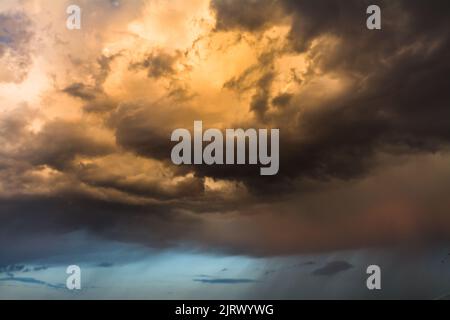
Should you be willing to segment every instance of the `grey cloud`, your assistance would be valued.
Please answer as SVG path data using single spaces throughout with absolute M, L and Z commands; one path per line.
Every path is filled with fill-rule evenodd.
M 27 134 L 26 130 L 26 126 L 30 123 L 31 120 L 35 118 L 36 114 L 26 103 L 22 103 L 9 112 L 0 115 L 0 139 L 3 145 L 11 144 L 15 144 L 19 142 Z
M 313 275 L 320 276 L 331 276 L 347 270 L 353 268 L 353 265 L 345 261 L 332 261 L 327 264 L 323 267 L 317 269 L 312 272 Z
M 275 270 L 268 270 L 264 272 L 264 275 L 267 276 L 272 274 L 276 272 Z
M 64 289 L 67 287 L 63 284 L 55 284 L 44 281 L 29 277 L 10 277 L 6 278 L 0 278 L 0 282 L 20 283 L 25 284 L 39 285 L 47 287 L 54 289 Z
M 33 271 L 41 271 L 46 270 L 49 268 L 46 266 L 35 266 L 37 267 L 33 267 Z
M 111 64 L 115 59 L 121 55 L 120 51 L 119 53 L 109 56 L 101 55 L 96 61 L 93 67 L 94 69 L 92 76 L 96 84 L 90 85 L 80 82 L 76 82 L 69 85 L 61 91 L 73 97 L 78 98 L 84 101 L 83 110 L 87 113 L 105 113 L 113 110 L 117 105 L 119 103 L 104 92 L 103 85 L 111 71 Z M 77 63 L 83 63 L 82 61 Z
M 26 273 L 32 271 L 42 271 L 48 269 L 48 267 L 46 266 L 29 266 L 18 264 L 14 264 L 10 265 L 2 266 L 0 268 L 0 273 L 5 273 L 13 277 L 13 273 L 22 272 L 22 273 Z
M 250 110 L 254 112 L 258 119 L 264 119 L 266 113 L 269 107 L 270 87 L 273 81 L 274 77 L 274 72 L 267 72 L 258 80 L 257 85 L 257 92 L 253 96 L 250 105 Z
M 181 56 L 181 52 L 177 52 L 173 54 L 170 54 L 163 51 L 155 51 L 150 53 L 147 57 L 141 61 L 130 65 L 130 70 L 137 70 L 142 69 L 147 70 L 148 77 L 157 79 L 163 77 L 170 77 L 176 73 L 175 66 L 176 63 Z
M 7 199 L 2 198 L 0 202 L 0 261 L 5 264 L 14 264 L 35 259 L 42 259 L 57 254 L 61 254 L 61 247 L 68 245 L 68 250 L 75 250 L 69 244 L 59 243 L 54 239 L 59 239 L 65 235 L 82 230 L 101 238 L 134 243 L 139 243 L 152 248 L 160 248 L 175 247 L 181 244 L 188 235 L 195 235 L 200 226 L 199 219 L 191 215 L 180 212 L 168 205 L 158 204 L 132 204 L 110 200 L 97 199 L 91 195 L 73 188 L 68 190 L 61 190 L 49 196 L 18 196 Z
M 196 278 L 198 279 L 193 279 L 193 281 L 208 284 L 239 284 L 252 283 L 257 282 L 257 280 L 244 278 Z
M 104 268 L 109 268 L 114 266 L 114 263 L 110 262 L 103 262 L 101 263 L 100 263 L 96 266 Z
M 213 0 L 211 3 L 211 8 L 216 15 L 216 29 L 220 31 L 237 30 L 243 29 L 247 31 L 259 31 L 271 25 L 283 17 L 280 6 L 276 0 L 262 0 L 258 1 L 252 0 L 248 1 L 230 0 Z
M 131 180 L 124 174 L 110 174 L 103 172 L 103 168 L 101 166 L 93 164 L 82 165 L 77 171 L 76 169 L 77 176 L 81 182 L 97 187 L 114 189 L 128 194 L 147 197 L 160 200 L 166 200 L 191 197 L 194 197 L 204 192 L 203 182 L 201 179 L 191 178 L 181 182 L 170 188 L 164 187 L 162 184 L 163 179 L 152 179 L 154 180 L 136 179 Z
M 314 261 L 305 261 L 307 262 L 300 263 L 296 266 L 302 267 L 303 266 L 309 266 L 314 265 L 317 263 Z
M 235 127 L 279 127 L 281 131 L 281 162 L 279 175 L 272 177 L 260 177 L 256 166 L 203 166 L 174 168 L 179 174 L 194 170 L 195 177 L 171 191 L 161 189 L 157 182 L 140 181 L 131 183 L 119 175 L 95 175 L 102 168 L 92 163 L 74 170 L 72 162 L 77 155 L 92 157 L 101 156 L 117 151 L 114 146 L 93 139 L 82 124 L 54 121 L 30 138 L 14 159 L 0 157 L 0 168 L 11 167 L 2 178 L 2 183 L 21 180 L 12 171 L 22 172 L 32 166 L 49 165 L 79 179 L 81 183 L 101 190 L 116 191 L 157 200 L 155 205 L 127 205 L 119 200 L 100 199 L 91 194 L 74 194 L 78 189 L 70 183 L 73 193 L 67 194 L 65 190 L 40 199 L 17 197 L 1 204 L 5 235 L 8 227 L 43 234 L 48 230 L 63 233 L 85 228 L 103 236 L 165 247 L 183 240 L 201 239 L 208 248 L 211 243 L 219 247 L 245 253 L 274 254 L 323 249 L 330 246 L 343 247 L 373 244 L 375 237 L 346 232 L 344 237 L 339 232 L 348 228 L 345 219 L 366 209 L 364 205 L 354 208 L 358 192 L 338 202 L 338 210 L 329 210 L 329 198 L 318 192 L 320 205 L 302 206 L 295 201 L 283 209 L 293 211 L 293 223 L 285 223 L 280 226 L 305 225 L 302 215 L 318 216 L 322 226 L 311 223 L 316 234 L 309 235 L 309 242 L 295 236 L 299 230 L 289 230 L 292 237 L 268 236 L 274 224 L 280 221 L 281 215 L 261 222 L 262 213 L 255 219 L 264 234 L 247 224 L 249 237 L 224 238 L 199 234 L 197 217 L 179 214 L 179 208 L 201 214 L 205 211 L 238 212 L 244 217 L 252 217 L 248 211 L 261 212 L 260 207 L 249 207 L 238 201 L 214 203 L 203 196 L 202 178 L 206 176 L 241 181 L 259 198 L 253 201 L 269 204 L 267 210 L 282 211 L 276 201 L 286 200 L 285 194 L 295 193 L 302 201 L 319 188 L 312 181 L 355 180 L 368 175 L 379 163 L 377 156 L 381 153 L 404 155 L 439 152 L 447 149 L 450 141 L 450 82 L 448 1 L 382 1 L 384 30 L 372 32 L 365 29 L 365 1 L 298 1 L 273 2 L 213 1 L 212 6 L 218 18 L 216 31 L 234 30 L 258 33 L 283 17 L 292 18 L 288 40 L 281 49 L 273 48 L 259 58 L 258 63 L 226 83 L 223 87 L 254 95 L 248 107 L 256 115 L 251 122 L 231 124 Z M 168 162 L 172 145 L 169 138 L 171 130 L 179 126 L 169 114 L 180 111 L 163 103 L 153 104 L 118 103 L 105 95 L 101 87 L 111 67 L 109 58 L 101 58 L 97 63 L 100 70 L 93 73 L 95 84 L 74 83 L 63 89 L 65 93 L 84 101 L 86 112 L 104 113 L 107 124 L 114 132 L 118 146 L 141 156 Z M 270 70 L 274 60 L 284 55 L 303 53 L 311 66 L 300 86 L 319 93 L 327 89 L 313 80 L 325 75 L 350 82 L 343 93 L 327 100 L 309 99 L 300 93 L 281 94 L 272 90 L 273 74 Z M 155 51 L 130 68 L 145 70 L 150 78 L 174 77 L 178 55 Z M 417 227 L 427 240 L 448 236 L 448 231 L 430 208 L 426 218 L 411 215 L 404 219 L 426 219 L 425 227 Z M 18 116 L 2 120 L 0 131 L 14 139 L 23 137 L 26 122 Z M 330 238 L 337 241 L 327 241 L 326 222 L 333 217 L 345 220 L 344 226 L 333 225 Z M 172 86 L 173 97 L 186 100 L 188 87 Z M 0 41 L 8 45 L 12 38 L 3 35 Z M 376 234 L 377 240 L 383 243 L 396 237 L 383 238 Z M 30 178 L 24 177 L 21 187 L 29 186 Z M 397 229 L 384 226 L 387 233 L 394 234 Z M 196 116 L 184 110 L 186 120 Z M 336 39 L 331 46 L 327 41 L 328 37 Z M 154 110 L 168 110 L 163 116 Z M 328 272 L 333 265 L 318 273 Z M 12 169 L 10 161 L 17 161 Z M 350 186 L 341 181 L 339 186 Z M 263 230 L 264 223 L 270 226 Z
M 25 269 L 25 265 L 17 264 L 11 264 L 13 265 L 9 265 L 0 267 L 0 272 L 7 273 L 21 272 L 22 271 Z
M 307 54 L 311 66 L 301 87 L 309 86 L 316 77 L 328 74 L 333 77 L 349 79 L 349 88 L 342 94 L 328 101 L 313 101 L 305 98 L 300 94 L 274 95 L 268 82 L 253 80 L 255 73 L 267 66 L 262 61 L 226 83 L 224 87 L 239 90 L 257 89 L 248 108 L 256 113 L 254 123 L 246 123 L 243 127 L 262 127 L 268 125 L 281 128 L 279 185 L 284 185 L 290 180 L 309 178 L 324 180 L 335 178 L 344 179 L 354 179 L 368 174 L 376 164 L 375 156 L 381 152 L 396 154 L 414 154 L 418 152 L 435 152 L 448 146 L 450 141 L 450 112 L 447 107 L 450 97 L 448 89 L 450 66 L 446 57 L 450 51 L 448 2 L 440 1 L 425 4 L 421 1 L 380 1 L 383 12 L 383 30 L 372 32 L 365 28 L 367 1 L 280 1 L 276 3 L 293 19 L 286 47 L 274 52 L 274 57 L 281 57 L 290 50 Z M 219 177 L 242 178 L 250 187 L 265 188 L 268 184 L 255 184 L 238 170 L 199 168 L 199 172 Z M 241 8 L 241 2 L 219 1 L 215 8 L 219 17 Z M 221 19 L 221 29 L 228 29 L 224 24 L 228 23 L 230 28 L 245 29 L 247 15 L 235 15 L 233 20 Z M 322 36 L 335 36 L 337 42 L 329 46 Z M 311 48 L 312 40 L 318 40 L 315 48 Z M 314 90 L 318 91 L 327 89 L 318 85 Z M 271 189 L 258 191 L 267 194 Z
M 20 157 L 24 157 L 34 165 L 48 165 L 58 169 L 62 169 L 72 161 L 77 155 L 92 156 L 98 156 L 110 153 L 114 150 L 114 146 L 110 143 L 95 139 L 89 133 L 85 124 L 77 122 L 63 121 L 56 120 L 46 124 L 42 130 L 34 136 L 23 146 L 20 152 Z
M 115 100 L 110 98 L 106 96 L 101 96 L 94 99 L 92 99 L 84 104 L 83 107 L 84 112 L 89 113 L 95 113 L 100 114 L 109 112 L 114 111 L 118 104 Z
M 110 56 L 101 55 L 97 60 L 98 68 L 98 70 L 95 76 L 96 86 L 98 88 L 102 88 L 102 87 L 104 83 L 111 71 L 111 64 L 117 57 L 122 56 L 120 52 Z
M 114 111 L 108 119 L 107 123 L 115 132 L 116 140 L 119 145 L 140 155 L 160 160 L 170 161 L 170 151 L 172 147 L 172 142 L 170 141 L 171 131 L 178 127 L 174 121 L 181 112 L 175 113 L 178 110 L 170 106 L 168 102 L 157 103 L 134 102 L 120 104 Z M 185 111 L 187 117 L 194 119 L 196 115 L 193 113 L 189 114 Z M 154 112 L 154 110 L 162 110 L 159 112 Z
M 275 106 L 279 107 L 283 107 L 288 105 L 293 95 L 288 93 L 283 93 L 276 96 L 272 99 L 272 104 Z
M 80 98 L 84 100 L 94 100 L 98 92 L 96 88 L 91 86 L 86 85 L 82 83 L 74 83 L 62 90 L 64 92 L 74 97 L 76 97 Z

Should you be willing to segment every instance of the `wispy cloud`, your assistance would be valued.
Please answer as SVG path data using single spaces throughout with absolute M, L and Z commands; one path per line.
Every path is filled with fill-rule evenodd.
M 198 282 L 209 284 L 237 284 L 250 283 L 257 282 L 257 280 L 246 278 L 195 278 L 197 279 L 193 279 L 193 281 Z
M 0 278 L 0 282 L 16 282 L 26 284 L 30 284 L 39 285 L 54 289 L 61 289 L 65 288 L 65 285 L 60 283 L 54 284 L 44 281 L 40 280 L 30 277 L 10 277 L 6 278 Z
M 345 271 L 351 268 L 353 268 L 353 265 L 345 261 L 332 261 L 327 264 L 323 267 L 317 269 L 312 272 L 313 275 L 320 276 L 329 276 L 334 275 L 343 271 Z
M 96 265 L 99 267 L 104 268 L 109 268 L 115 265 L 113 264 L 115 263 L 110 262 L 102 262 Z

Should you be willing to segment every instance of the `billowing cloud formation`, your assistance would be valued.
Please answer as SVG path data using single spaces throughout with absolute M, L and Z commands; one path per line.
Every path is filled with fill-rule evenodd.
M 187 244 L 207 250 L 221 250 L 259 255 L 284 254 L 391 244 L 408 241 L 427 242 L 448 240 L 450 219 L 444 214 L 449 203 L 444 195 L 449 186 L 450 98 L 449 62 L 450 42 L 447 1 L 378 1 L 382 11 L 382 30 L 369 31 L 365 25 L 367 1 L 280 1 L 182 0 L 170 2 L 81 2 L 85 20 L 81 31 L 64 30 L 64 4 L 49 8 L 23 4 L 20 13 L 13 12 L 13 5 L 0 14 L 0 60 L 15 54 L 27 63 L 11 62 L 14 67 L 28 72 L 12 81 L 15 87 L 0 84 L 0 95 L 6 97 L 0 116 L 0 243 L 21 242 L 21 252 L 2 247 L 0 259 L 12 261 L 36 251 L 32 239 L 46 233 L 61 234 L 81 229 L 115 240 L 139 242 L 155 248 Z M 256 166 L 174 166 L 170 160 L 170 131 L 182 127 L 192 130 L 193 120 L 202 120 L 205 127 L 230 128 L 280 128 L 280 174 L 261 178 Z M 29 44 L 32 37 L 38 37 L 40 49 L 33 51 Z M 25 26 L 34 24 L 33 33 Z

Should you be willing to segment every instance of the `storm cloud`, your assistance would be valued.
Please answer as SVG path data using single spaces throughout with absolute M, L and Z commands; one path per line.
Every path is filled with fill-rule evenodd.
M 15 76 L 0 74 L 0 95 L 5 101 L 0 113 L 0 200 L 1 260 L 13 263 L 53 251 L 36 249 L 45 242 L 32 241 L 47 234 L 61 235 L 82 230 L 112 240 L 140 243 L 155 248 L 175 247 L 187 244 L 202 250 L 257 255 L 279 255 L 408 243 L 431 243 L 449 240 L 450 220 L 445 213 L 448 207 L 450 122 L 450 62 L 449 1 L 377 1 L 382 10 L 382 30 L 368 30 L 365 25 L 369 1 L 214 0 L 156 4 L 83 3 L 87 13 L 84 32 L 74 35 L 49 24 L 45 15 L 34 15 L 35 32 L 30 31 L 26 5 L 22 13 L 0 12 L 0 60 L 8 60 L 8 68 L 21 71 Z M 170 159 L 170 133 L 177 128 L 192 130 L 193 120 L 202 120 L 205 128 L 280 128 L 280 170 L 276 176 L 261 177 L 256 166 L 174 166 Z M 317 274 L 340 272 L 342 264 L 318 269 Z M 31 50 L 35 33 L 40 40 L 41 50 Z M 13 241 L 21 244 L 17 251 L 4 244 Z M 33 74 L 28 72 L 34 61 L 39 62 Z M 7 87 L 9 82 L 17 83 L 18 88 Z M 59 8 L 49 9 L 56 17 Z

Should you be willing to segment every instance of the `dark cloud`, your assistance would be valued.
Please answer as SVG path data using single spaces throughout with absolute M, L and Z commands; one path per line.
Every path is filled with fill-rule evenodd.
M 257 280 L 244 278 L 208 278 L 204 279 L 196 278 L 197 279 L 193 279 L 193 281 L 208 284 L 239 284 L 252 283 L 257 282 Z
M 293 13 L 293 20 L 289 37 L 294 48 L 299 51 L 305 51 L 310 45 L 313 40 L 323 35 L 330 33 L 336 33 L 344 36 L 348 35 L 352 32 L 361 33 L 367 33 L 367 29 L 365 29 L 365 23 L 367 16 L 365 15 L 366 9 L 371 3 L 367 1 L 356 0 L 344 1 L 336 0 L 328 1 L 320 0 L 312 2 L 303 0 L 297 1 L 286 0 L 281 2 L 288 13 L 289 12 Z M 366 37 L 372 37 L 368 34 Z
M 46 270 L 49 268 L 46 266 L 35 266 L 37 267 L 33 267 L 33 271 L 39 271 Z
M 293 95 L 288 93 L 283 93 L 276 96 L 272 99 L 272 104 L 275 106 L 279 107 L 283 107 L 288 105 Z
M 176 247 L 190 234 L 195 236 L 200 225 L 198 219 L 191 215 L 178 212 L 168 204 L 132 204 L 121 201 L 117 197 L 112 200 L 96 199 L 95 196 L 74 186 L 69 189 L 63 190 L 46 197 L 38 196 L 23 196 L 0 200 L 0 261 L 5 264 L 17 264 L 21 261 L 30 261 L 64 253 L 64 251 L 76 252 L 77 248 L 73 247 L 71 243 L 60 243 L 56 240 L 68 234 L 80 231 L 84 231 L 102 238 L 126 242 L 136 242 L 152 248 L 160 248 Z
M 313 261 L 305 261 L 307 262 L 300 263 L 296 266 L 302 267 L 303 266 L 309 266 L 314 265 L 317 263 Z
M 176 246 L 181 241 L 200 242 L 203 249 L 219 248 L 225 251 L 256 254 L 286 254 L 392 243 L 422 234 L 420 240 L 448 239 L 447 202 L 431 200 L 436 198 L 426 190 L 448 190 L 447 186 L 430 184 L 418 192 L 425 201 L 408 188 L 399 188 L 418 208 L 381 197 L 383 201 L 368 197 L 374 192 L 356 188 L 348 194 L 331 194 L 328 188 L 348 188 L 358 178 L 367 178 L 380 165 L 390 165 L 391 158 L 381 164 L 379 154 L 395 156 L 433 154 L 448 150 L 450 139 L 450 78 L 449 1 L 379 1 L 382 11 L 382 31 L 368 31 L 365 26 L 367 1 L 340 0 L 316 1 L 216 1 L 210 3 L 218 21 L 214 32 L 231 31 L 254 33 L 258 39 L 267 28 L 280 22 L 289 27 L 288 36 L 279 47 L 271 41 L 259 56 L 256 63 L 224 83 L 223 87 L 248 97 L 249 121 L 225 124 L 237 128 L 280 128 L 280 170 L 278 176 L 260 177 L 258 166 L 196 166 L 176 167 L 170 165 L 170 131 L 202 118 L 186 105 L 193 95 L 185 83 L 177 80 L 185 54 L 178 52 L 153 51 L 137 62 L 128 64 L 131 70 L 144 70 L 151 79 L 170 79 L 165 99 L 148 102 L 136 102 L 139 97 L 119 102 L 105 93 L 103 86 L 113 66 L 113 57 L 102 56 L 94 62 L 90 82 L 73 82 L 61 91 L 82 101 L 86 119 L 98 119 L 115 138 L 114 142 L 101 140 L 92 130 L 92 123 L 50 120 L 36 134 L 27 129 L 32 117 L 25 107 L 0 118 L 0 140 L 5 148 L 16 142 L 17 146 L 0 152 L 1 187 L 5 194 L 0 203 L 1 261 L 14 261 L 43 252 L 44 245 L 40 244 L 14 252 L 6 246 L 13 239 L 44 235 L 50 232 L 60 235 L 84 229 L 107 238 L 139 242 L 156 247 Z M 93 160 L 123 152 L 133 153 L 137 159 L 156 160 L 171 173 L 157 179 L 148 179 L 153 168 L 132 177 L 125 172 L 107 172 L 103 164 Z M 31 33 L 23 28 L 26 17 L 0 14 L 0 26 L 6 26 L 0 35 L 0 59 L 8 49 L 14 51 L 28 63 L 28 56 L 20 53 L 30 40 Z M 283 94 L 275 85 L 278 75 L 274 66 L 278 58 L 300 54 L 306 59 L 307 70 L 294 83 L 299 86 Z M 216 198 L 206 195 L 205 177 L 242 183 L 250 192 L 250 200 Z M 45 180 L 34 173 L 46 166 L 56 169 L 61 176 L 62 186 L 53 190 L 55 180 Z M 317 270 L 314 274 L 331 274 L 350 267 L 343 262 L 335 262 Z M 45 186 L 37 196 L 32 193 L 36 180 Z M 183 179 L 190 170 L 194 175 L 167 187 L 167 181 Z M 390 187 L 396 181 L 370 180 Z M 87 157 L 89 161 L 76 163 L 78 157 Z M 220 220 L 220 214 L 228 214 L 230 220 Z M 421 180 L 408 180 L 403 183 L 411 185 Z
M 108 97 L 102 95 L 85 103 L 83 107 L 84 112 L 89 113 L 99 113 L 97 114 L 106 113 L 112 111 L 116 108 L 118 103 L 115 100 Z
M 15 108 L 11 112 L 5 113 L 0 114 L 0 140 L 4 144 L 12 144 L 20 142 L 23 137 L 26 136 L 27 132 L 26 127 L 33 118 L 34 118 L 35 114 L 29 107 L 25 102 Z
M 96 61 L 93 66 L 92 78 L 94 79 L 95 83 L 94 85 L 90 85 L 80 82 L 73 83 L 63 89 L 63 92 L 73 97 L 81 99 L 84 101 L 83 110 L 87 113 L 103 113 L 111 111 L 117 106 L 118 102 L 106 94 L 103 88 L 103 85 L 111 71 L 111 64 L 116 58 L 121 56 L 120 52 L 110 56 L 101 55 Z M 83 62 L 79 62 L 81 65 Z
M 259 79 L 257 83 L 257 92 L 253 96 L 250 105 L 250 110 L 254 112 L 258 119 L 264 119 L 266 113 L 269 107 L 270 91 L 270 87 L 273 81 L 274 77 L 274 72 L 268 72 Z
M 35 285 L 39 285 L 54 289 L 64 289 L 67 287 L 63 284 L 54 284 L 44 281 L 29 277 L 9 277 L 7 278 L 0 278 L 0 282 L 18 283 Z
M 252 0 L 243 2 L 238 0 L 211 0 L 211 8 L 216 15 L 216 29 L 220 31 L 236 30 L 257 31 L 266 28 L 283 17 L 280 6 L 276 0 L 262 0 L 258 1 Z
M 120 7 L 121 4 L 119 3 L 122 1 L 116 0 L 109 0 L 109 1 L 111 5 L 111 6 L 116 7 Z
M 25 269 L 25 265 L 13 264 L 12 265 L 8 265 L 6 266 L 0 267 L 0 272 L 7 273 L 21 272 L 22 271 Z
M 450 64 L 446 58 L 450 51 L 448 2 L 438 1 L 426 5 L 421 1 L 381 1 L 383 27 L 381 31 L 368 31 L 365 26 L 367 1 L 283 1 L 275 2 L 293 19 L 286 47 L 273 53 L 277 58 L 291 51 L 307 54 L 310 67 L 302 87 L 310 85 L 312 80 L 327 75 L 346 81 L 347 88 L 340 95 L 328 100 L 306 99 L 300 94 L 274 95 L 271 89 L 270 72 L 254 82 L 250 76 L 257 70 L 263 70 L 267 64 L 261 62 L 226 83 L 224 87 L 240 90 L 256 89 L 248 109 L 255 112 L 255 123 L 246 123 L 246 127 L 262 127 L 268 125 L 281 128 L 281 162 L 278 177 L 280 184 L 286 184 L 286 177 L 324 179 L 336 178 L 350 179 L 366 175 L 375 165 L 375 156 L 381 152 L 397 154 L 410 154 L 418 152 L 433 152 L 448 147 L 450 140 L 450 111 L 447 107 L 450 97 L 448 89 Z M 220 29 L 239 28 L 246 30 L 247 19 L 252 15 L 232 15 L 228 13 L 242 9 L 242 2 L 218 1 L 213 5 L 219 17 L 231 17 L 219 19 Z M 217 170 L 217 177 L 239 178 L 243 172 Z M 316 85 L 315 91 L 327 90 L 327 86 Z M 206 174 L 216 175 L 213 170 L 205 169 Z M 311 46 L 313 40 L 317 40 L 315 47 Z M 271 105 L 284 108 L 271 109 Z M 248 186 L 254 185 L 249 179 Z
M 108 262 L 103 262 L 101 263 L 100 263 L 96 266 L 104 268 L 109 268 L 114 266 L 114 263 Z
M 189 197 L 193 197 L 204 192 L 204 188 L 202 179 L 190 178 L 186 179 L 169 188 L 162 183 L 163 179 L 131 179 L 125 174 L 110 174 L 103 172 L 102 165 L 88 164 L 86 165 L 82 165 L 77 171 L 77 176 L 81 182 L 88 184 L 95 187 L 112 189 L 136 196 L 143 196 L 161 200 L 165 200 Z
M 32 271 L 42 271 L 48 269 L 48 267 L 46 266 L 33 266 L 35 267 L 16 264 L 11 264 L 13 265 L 9 265 L 0 267 L 0 273 L 5 273 L 11 276 L 15 273 L 19 273 L 18 272 L 22 273 L 26 273 Z
M 170 54 L 163 51 L 156 51 L 151 53 L 141 61 L 130 65 L 130 70 L 137 70 L 142 69 L 147 70 L 148 77 L 157 79 L 163 77 L 168 77 L 174 75 L 176 72 L 175 66 L 182 54 L 178 51 L 173 54 Z
M 62 90 L 64 92 L 74 97 L 80 98 L 84 100 L 94 100 L 98 92 L 96 88 L 91 86 L 86 85 L 82 83 L 74 83 Z
M 450 294 L 445 294 L 438 296 L 433 299 L 434 300 L 450 300 Z
M 73 161 L 76 156 L 99 156 L 107 154 L 113 151 L 113 147 L 112 143 L 94 137 L 85 123 L 56 120 L 46 124 L 39 133 L 32 137 L 29 142 L 25 144 L 20 152 L 20 156 L 25 158 L 34 165 L 47 165 L 58 169 L 62 169 Z
M 102 55 L 97 59 L 97 71 L 95 75 L 95 79 L 96 87 L 101 89 L 104 83 L 111 71 L 111 64 L 116 58 L 121 56 L 121 52 L 118 53 L 113 55 L 108 56 Z
M 274 68 L 274 60 L 277 56 L 277 52 L 269 47 L 268 49 L 259 55 L 257 63 L 252 65 L 246 69 L 240 74 L 230 79 L 224 83 L 223 87 L 227 89 L 234 90 L 239 93 L 243 93 L 256 88 L 258 93 L 265 93 L 266 95 L 275 77 Z
M 117 144 L 125 149 L 147 158 L 156 159 L 171 164 L 170 156 L 171 150 L 174 144 L 170 139 L 172 131 L 183 126 L 188 121 L 193 124 L 194 120 L 200 117 L 198 113 L 191 109 L 187 108 L 180 108 L 179 104 L 172 105 L 172 101 L 164 101 L 162 102 L 149 103 L 139 102 L 123 103 L 118 106 L 110 116 L 107 122 L 109 127 L 114 131 Z M 180 173 L 187 173 L 190 169 L 186 167 L 171 168 Z M 155 109 L 160 111 L 155 113 Z
M 347 270 L 354 267 L 353 266 L 353 265 L 345 261 L 333 261 L 322 267 L 317 269 L 312 272 L 313 275 L 320 276 L 331 276 L 336 274 Z
M 162 118 L 152 112 L 150 107 L 144 104 L 122 104 L 111 117 L 110 124 L 115 130 L 116 140 L 118 144 L 141 155 L 160 160 L 168 160 L 172 144 L 170 140 L 171 130 L 170 126 L 160 126 L 162 122 L 171 123 L 169 118 L 163 116 Z

